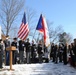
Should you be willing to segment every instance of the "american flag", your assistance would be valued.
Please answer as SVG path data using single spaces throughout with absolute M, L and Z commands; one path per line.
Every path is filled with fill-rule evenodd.
M 29 33 L 29 30 L 28 23 L 26 23 L 26 16 L 25 11 L 24 13 L 21 25 L 18 32 L 18 37 L 23 40 L 25 40 L 27 37 Z
M 44 38 L 44 42 L 46 47 L 48 47 L 50 44 L 49 33 L 47 25 L 46 20 L 44 16 L 43 17 L 41 13 L 38 23 L 38 24 L 36 28 L 36 30 L 37 30 L 41 33 L 43 34 Z

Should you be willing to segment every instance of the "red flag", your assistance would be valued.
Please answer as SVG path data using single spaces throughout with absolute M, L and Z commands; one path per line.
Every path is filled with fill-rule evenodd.
M 26 17 L 25 13 L 24 13 L 22 21 L 20 28 L 18 32 L 18 37 L 23 40 L 25 40 L 27 37 L 29 33 L 28 23 L 26 23 Z

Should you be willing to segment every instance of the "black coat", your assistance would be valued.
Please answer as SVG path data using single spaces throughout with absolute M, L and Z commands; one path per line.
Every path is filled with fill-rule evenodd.
M 42 54 L 42 44 L 38 44 L 38 54 Z
M 4 41 L 5 47 L 5 51 L 6 49 L 6 48 L 10 46 L 10 41 L 6 40 Z
M 25 43 L 24 41 L 20 40 L 19 43 L 19 51 L 24 51 Z
M 74 46 L 73 47 L 73 52 L 76 58 L 76 45 Z
M 67 46 L 64 46 L 63 55 L 63 60 L 64 64 L 67 64 Z
M 31 51 L 34 51 L 36 46 L 37 45 L 33 44 L 31 46 Z
M 26 51 L 26 52 L 30 52 L 30 49 L 31 47 L 29 42 L 27 42 L 25 43 Z
M 11 46 L 15 46 L 17 49 L 17 42 L 12 41 L 14 42 L 11 43 Z

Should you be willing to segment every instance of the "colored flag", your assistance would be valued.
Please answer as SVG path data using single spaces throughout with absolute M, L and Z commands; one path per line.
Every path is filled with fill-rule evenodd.
M 42 33 L 44 38 L 44 42 L 47 47 L 50 45 L 49 33 L 47 25 L 45 18 L 46 17 L 41 16 L 43 15 L 41 14 L 37 25 L 36 30 L 37 30 L 41 33 Z
M 25 40 L 27 37 L 29 33 L 29 30 L 28 23 L 26 23 L 26 16 L 25 11 L 24 13 L 21 25 L 20 26 L 18 33 L 18 37 L 23 40 Z

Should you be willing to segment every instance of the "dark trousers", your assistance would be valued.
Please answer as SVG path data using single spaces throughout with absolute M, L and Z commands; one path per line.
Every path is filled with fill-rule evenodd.
M 24 51 L 19 51 L 19 56 L 20 64 L 23 64 L 24 62 Z
M 17 60 L 17 51 L 16 50 L 12 52 L 13 60 L 12 58 L 13 64 L 16 64 Z
M 63 58 L 63 53 L 61 52 L 59 52 L 59 62 L 62 62 Z
M 53 54 L 53 62 L 55 62 L 55 54 Z
M 63 60 L 65 66 L 67 63 L 67 54 L 65 52 L 63 55 Z
M 5 60 L 6 64 L 4 65 L 9 65 L 9 61 L 10 55 L 9 51 L 5 51 L 5 55 L 6 59 Z
M 39 54 L 39 63 L 42 63 L 43 62 L 42 55 L 43 54 Z
M 28 65 L 30 62 L 30 60 L 31 52 L 26 52 L 26 61 Z

